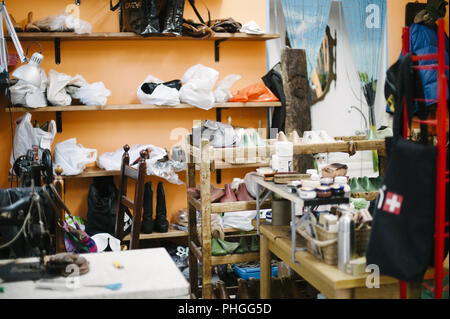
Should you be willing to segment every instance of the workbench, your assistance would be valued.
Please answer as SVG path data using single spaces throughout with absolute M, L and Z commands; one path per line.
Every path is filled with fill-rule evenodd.
M 63 285 L 71 277 L 57 277 L 51 280 L 61 284 L 59 289 L 44 289 L 36 287 L 36 282 L 30 280 L 26 281 L 6 282 L 0 283 L 3 290 L 0 294 L 0 299 L 79 299 L 107 299 L 112 298 L 129 299 L 190 299 L 190 286 L 168 253 L 164 248 L 152 248 L 147 249 L 82 254 L 89 262 L 89 272 L 79 276 L 79 288 L 71 285 Z M 38 261 L 37 257 L 12 260 L 1 260 L 0 263 L 5 263 L 13 261 L 19 263 L 29 263 Z M 117 290 L 112 290 L 99 286 L 116 283 L 121 283 L 122 287 Z M 114 267 L 115 262 L 119 264 L 121 268 Z

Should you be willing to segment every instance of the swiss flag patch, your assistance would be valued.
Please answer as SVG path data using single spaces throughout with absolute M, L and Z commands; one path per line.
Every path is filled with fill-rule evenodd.
M 401 210 L 403 200 L 403 196 L 391 192 L 387 192 L 386 198 L 383 207 L 383 211 L 394 214 L 395 215 L 399 215 Z

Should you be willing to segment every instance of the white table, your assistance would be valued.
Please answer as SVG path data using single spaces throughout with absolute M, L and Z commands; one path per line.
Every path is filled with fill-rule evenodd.
M 28 281 L 0 283 L 4 290 L 0 295 L 0 299 L 61 299 L 68 298 L 73 299 L 77 298 L 90 299 L 117 298 L 123 299 L 127 298 L 138 299 L 184 299 L 189 298 L 190 294 L 189 284 L 164 248 L 153 248 L 114 252 L 106 252 L 85 254 L 81 255 L 89 261 L 89 272 L 79 277 L 80 288 L 56 290 L 37 288 L 34 281 Z M 101 287 L 87 287 L 83 285 L 102 285 L 122 282 L 122 287 L 115 291 Z M 19 262 L 30 262 L 37 261 L 37 257 L 17 260 Z M 119 262 L 124 268 L 120 269 L 113 266 L 115 261 Z M 68 277 L 60 277 L 56 280 L 65 283 Z

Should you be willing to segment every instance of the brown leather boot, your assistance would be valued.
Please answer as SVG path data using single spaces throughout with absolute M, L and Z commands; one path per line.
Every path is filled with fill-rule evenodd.
M 238 278 L 238 289 L 236 295 L 236 299 L 251 299 L 249 293 L 248 285 L 247 281 L 242 278 Z
M 242 184 L 239 184 L 237 192 L 237 200 L 240 201 L 251 201 L 255 200 L 248 192 L 247 188 L 245 183 L 240 183 Z
M 227 291 L 226 290 L 225 283 L 221 280 L 217 280 L 215 286 L 216 286 L 216 290 L 218 299 L 230 299 L 230 298 Z
M 232 202 L 236 202 L 237 200 L 237 199 L 232 189 L 230 184 L 226 184 L 225 187 L 225 195 L 220 199 L 220 203 Z

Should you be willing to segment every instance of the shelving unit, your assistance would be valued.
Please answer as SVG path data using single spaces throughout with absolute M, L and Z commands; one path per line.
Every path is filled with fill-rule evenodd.
M 438 19 L 438 52 L 434 54 L 412 56 L 412 60 L 416 62 L 421 61 L 437 61 L 437 64 L 432 64 L 413 66 L 414 69 L 437 70 L 437 100 L 429 101 L 437 103 L 436 119 L 422 121 L 414 119 L 414 122 L 435 126 L 437 129 L 437 147 L 436 186 L 436 200 L 434 250 L 434 289 L 431 289 L 434 294 L 435 299 L 442 299 L 443 295 L 444 259 L 444 241 L 449 235 L 445 232 L 445 228 L 449 226 L 449 221 L 445 222 L 446 200 L 446 182 L 448 185 L 449 175 L 448 167 L 446 169 L 446 159 L 448 148 L 448 142 L 447 138 L 448 134 L 447 101 L 448 80 L 445 73 L 449 68 L 445 61 L 446 39 L 444 27 L 445 23 L 444 19 Z M 402 52 L 404 56 L 410 52 L 410 38 L 409 27 L 405 27 L 403 30 Z M 408 139 L 408 123 L 406 105 L 405 103 L 404 110 L 404 126 L 403 137 Z M 400 287 L 400 296 L 403 300 L 407 298 L 407 282 L 401 282 Z M 427 100 L 419 99 L 415 100 L 419 102 L 428 102 Z
M 201 140 L 199 147 L 193 145 L 193 135 L 186 135 L 186 152 L 188 157 L 187 170 L 187 187 L 196 187 L 196 166 L 200 165 L 200 190 L 201 196 L 198 200 L 187 194 L 189 221 L 189 246 L 190 252 L 189 259 L 191 292 L 196 296 L 200 295 L 197 272 L 198 261 L 202 262 L 202 299 L 212 298 L 213 291 L 212 286 L 212 267 L 221 264 L 229 264 L 247 262 L 259 259 L 259 253 L 243 254 L 236 254 L 218 257 L 212 256 L 211 247 L 211 214 L 249 210 L 257 210 L 257 230 L 259 230 L 259 209 L 264 208 L 270 208 L 270 202 L 265 196 L 261 201 L 257 200 L 248 202 L 218 203 L 210 203 L 210 183 L 211 173 L 217 161 L 222 162 L 228 158 L 235 158 L 241 156 L 246 159 L 249 155 L 262 158 L 271 157 L 275 152 L 275 140 L 266 140 L 266 146 L 244 147 L 214 148 L 210 145 L 208 140 Z M 331 143 L 300 145 L 294 145 L 294 155 L 334 152 L 349 152 L 378 149 L 380 155 L 384 155 L 385 151 L 384 140 L 353 140 L 349 139 L 345 141 L 338 141 Z M 197 231 L 197 211 L 201 211 L 202 239 L 200 244 Z M 253 163 L 254 167 L 271 166 L 266 163 Z

